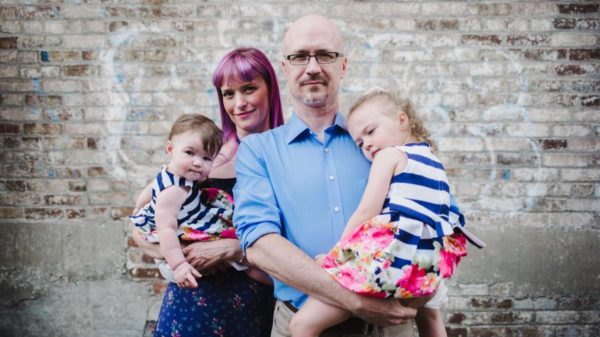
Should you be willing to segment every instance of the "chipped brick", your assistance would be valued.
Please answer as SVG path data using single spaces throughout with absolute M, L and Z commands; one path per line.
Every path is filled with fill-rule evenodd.
M 20 127 L 18 124 L 0 123 L 0 134 L 16 134 L 20 132 Z
M 555 18 L 553 23 L 555 28 L 560 29 L 571 29 L 575 28 L 576 24 L 576 23 L 575 19 L 571 18 Z
M 0 49 L 16 49 L 17 47 L 17 37 L 0 37 Z
M 27 185 L 25 181 L 21 180 L 10 180 L 6 181 L 6 186 L 7 190 L 12 191 L 26 191 L 27 189 Z
M 583 96 L 579 97 L 582 106 L 600 106 L 600 96 L 594 95 L 590 95 L 592 96 Z
M 130 207 L 112 207 L 110 213 L 113 220 L 128 218 L 127 217 L 132 214 L 134 208 Z
M 68 183 L 69 187 L 69 191 L 74 192 L 83 192 L 87 191 L 87 185 L 85 181 L 72 181 Z
M 91 167 L 87 169 L 88 176 L 92 177 L 105 176 L 108 174 L 105 168 L 103 167 Z
M 160 277 L 160 274 L 157 268 L 134 268 L 129 271 L 131 276 L 133 277 L 140 278 L 156 278 Z
M 468 336 L 466 328 L 458 328 L 446 327 L 446 332 L 448 337 L 466 337 Z
M 109 30 L 112 32 L 114 32 L 124 27 L 126 27 L 130 24 L 126 21 L 114 21 L 109 24 Z
M 580 75 L 584 74 L 586 73 L 586 69 L 579 65 L 575 64 L 564 64 L 556 67 L 555 66 L 555 71 L 557 75 L 561 76 Z
M 483 44 L 487 44 L 498 45 L 502 43 L 501 38 L 497 35 L 473 35 L 467 34 L 469 35 L 464 35 L 461 37 L 461 41 L 463 44 L 467 44 L 471 42 L 478 42 Z
M 64 217 L 64 213 L 62 209 L 48 208 L 26 208 L 24 211 L 26 219 L 39 220 L 56 219 L 60 219 Z
M 589 60 L 596 60 L 600 59 L 600 49 L 572 49 L 570 50 L 569 51 L 569 59 L 572 60 L 582 61 Z
M 563 149 L 567 148 L 567 140 L 565 139 L 541 139 L 543 140 L 539 140 L 540 146 L 541 144 L 542 149 L 546 150 Z
M 564 14 L 580 14 L 593 13 L 598 12 L 599 5 L 597 4 L 560 4 L 558 5 L 559 13 Z
M 464 313 L 452 313 L 448 319 L 448 322 L 452 324 L 460 324 L 465 320 L 466 316 Z
M 41 124 L 31 124 L 27 123 L 23 125 L 25 134 L 32 134 L 53 135 L 57 135 L 62 133 L 62 126 L 59 124 L 49 124 L 45 123 Z
M 168 285 L 168 284 L 169 283 L 164 280 L 156 280 L 152 282 L 152 289 L 154 294 L 162 294 L 165 292 Z
M 86 216 L 86 210 L 84 209 L 66 209 L 65 212 L 67 219 L 84 219 Z
M 155 259 L 152 257 L 148 255 L 144 254 L 142 254 L 142 262 L 147 263 L 155 263 Z
M 44 198 L 45 204 L 50 206 L 59 205 L 81 205 L 83 202 L 83 197 L 80 195 L 46 195 Z
M 546 45 L 550 42 L 550 38 L 548 34 L 532 34 L 528 35 L 507 35 L 507 42 L 509 45 L 528 46 Z

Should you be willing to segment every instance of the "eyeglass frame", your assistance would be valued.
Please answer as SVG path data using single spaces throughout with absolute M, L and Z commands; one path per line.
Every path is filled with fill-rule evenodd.
M 295 66 L 308 65 L 310 62 L 311 58 L 315 58 L 316 62 L 319 64 L 331 64 L 336 62 L 339 57 L 343 57 L 345 55 L 344 54 L 340 52 L 326 51 L 322 51 L 314 54 L 304 53 L 296 53 L 292 54 L 284 55 L 284 57 L 290 64 Z M 335 56 L 334 60 L 331 62 L 327 62 L 323 63 L 318 61 L 320 60 L 316 57 L 320 54 L 320 55 L 327 54 L 334 54 Z M 308 60 L 304 63 L 292 63 L 290 57 L 297 56 L 299 55 L 306 56 L 308 56 Z

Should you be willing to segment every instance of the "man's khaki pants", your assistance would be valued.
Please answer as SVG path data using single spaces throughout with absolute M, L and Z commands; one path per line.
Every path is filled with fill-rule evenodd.
M 412 322 L 410 322 L 405 324 L 386 328 L 376 327 L 373 332 L 365 334 L 358 332 L 356 334 L 338 333 L 327 333 L 321 334 L 321 337 L 402 337 L 413 337 L 413 329 Z M 271 337 L 291 337 L 289 329 L 289 323 L 294 313 L 291 309 L 286 306 L 283 302 L 277 300 L 275 307 L 273 321 L 273 325 L 271 333 Z

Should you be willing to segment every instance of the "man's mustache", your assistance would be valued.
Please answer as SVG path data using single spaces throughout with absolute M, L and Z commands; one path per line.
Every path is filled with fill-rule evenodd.
M 315 75 L 303 80 L 301 80 L 300 85 L 306 85 L 308 82 L 315 81 L 323 82 L 323 84 L 328 84 L 328 83 L 327 79 L 320 75 Z

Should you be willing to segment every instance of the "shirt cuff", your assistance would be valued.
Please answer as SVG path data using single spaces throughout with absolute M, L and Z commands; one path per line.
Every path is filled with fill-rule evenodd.
M 258 226 L 250 231 L 246 232 L 241 239 L 241 248 L 245 257 L 247 248 L 251 247 L 255 242 L 263 236 L 269 234 L 275 233 L 276 234 L 280 234 L 280 229 L 277 225 L 269 223 L 263 223 Z

